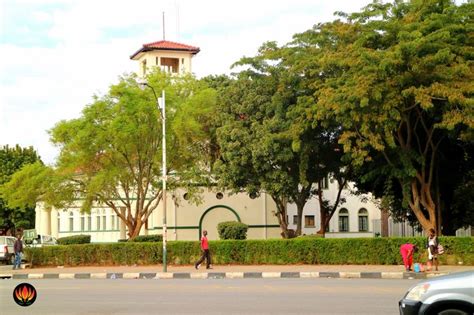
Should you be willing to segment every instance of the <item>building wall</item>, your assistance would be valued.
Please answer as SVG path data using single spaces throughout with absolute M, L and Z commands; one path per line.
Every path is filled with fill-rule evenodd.
M 179 74 L 188 73 L 192 73 L 192 54 L 187 52 L 173 51 L 163 51 L 156 50 L 142 53 L 137 62 L 138 68 L 137 74 L 140 76 L 144 76 L 143 67 L 143 63 L 146 59 L 147 71 L 149 71 L 154 67 L 161 67 L 161 61 L 160 63 L 162 57 L 167 58 L 175 58 L 179 59 Z M 158 56 L 158 65 L 156 59 Z
M 215 192 L 207 190 L 202 193 L 202 202 L 198 204 L 191 203 L 184 198 L 185 191 L 179 190 L 175 194 L 169 193 L 167 197 L 167 216 L 168 240 L 198 240 L 201 231 L 206 229 L 210 240 L 219 239 L 217 231 L 217 224 L 224 221 L 241 221 L 249 226 L 248 239 L 256 239 L 275 238 L 279 237 L 280 230 L 275 213 L 276 207 L 271 199 L 265 193 L 253 200 L 245 194 L 230 195 L 222 192 L 218 199 Z M 90 214 L 81 214 L 80 209 L 80 199 L 74 206 L 66 209 L 58 209 L 46 210 L 42 204 L 38 204 L 36 211 L 36 228 L 39 234 L 45 234 L 60 237 L 83 234 L 90 234 L 92 242 L 114 242 L 125 237 L 126 229 L 123 222 L 117 216 L 113 210 L 106 207 L 92 207 Z M 141 235 L 162 234 L 163 218 L 163 208 L 161 204 L 151 215 L 148 222 L 148 228 L 142 227 Z M 52 229 L 52 225 L 57 227 Z
M 374 220 L 380 220 L 381 213 L 371 195 L 354 195 L 355 189 L 350 182 L 342 192 L 342 196 L 347 201 L 340 205 L 331 219 L 329 226 L 328 237 L 351 237 L 374 236 L 374 230 L 379 230 L 379 226 L 374 226 Z M 320 229 L 320 213 L 319 202 L 316 196 L 308 201 L 303 210 L 302 233 L 307 235 L 314 234 Z M 323 196 L 333 204 L 337 197 L 338 189 L 337 181 L 333 180 L 328 180 L 328 189 L 324 189 Z M 349 231 L 345 232 L 339 230 L 339 211 L 343 208 L 347 209 L 349 214 Z M 368 230 L 363 232 L 359 232 L 359 210 L 363 208 L 366 209 L 368 214 Z M 293 218 L 297 213 L 296 204 L 290 204 L 287 209 L 290 224 L 289 228 L 296 230 L 296 224 L 293 224 Z M 314 216 L 314 226 L 305 226 L 305 215 Z

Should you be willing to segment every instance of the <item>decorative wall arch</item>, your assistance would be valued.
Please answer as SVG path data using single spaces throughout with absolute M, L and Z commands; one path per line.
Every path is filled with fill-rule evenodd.
M 221 208 L 226 209 L 230 211 L 234 214 L 237 219 L 238 222 L 241 222 L 240 216 L 238 214 L 235 210 L 228 206 L 224 205 L 217 205 L 209 208 L 203 213 L 199 221 L 199 230 L 198 239 L 200 239 L 202 232 L 202 224 L 205 216 L 211 211 L 217 208 Z

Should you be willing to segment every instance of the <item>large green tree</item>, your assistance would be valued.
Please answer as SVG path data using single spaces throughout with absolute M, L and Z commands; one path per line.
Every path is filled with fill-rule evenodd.
M 219 181 L 226 187 L 236 191 L 244 190 L 251 194 L 262 190 L 271 195 L 277 206 L 277 216 L 284 238 L 292 235 L 288 228 L 287 203 L 291 202 L 296 204 L 298 219 L 295 234 L 300 236 L 302 229 L 303 208 L 311 196 L 318 196 L 321 202 L 323 234 L 333 212 L 341 200 L 340 193 L 345 183 L 342 174 L 342 148 L 338 148 L 338 127 L 330 124 L 305 124 L 305 113 L 302 109 L 311 97 L 308 79 L 296 71 L 289 71 L 287 59 L 291 59 L 292 55 L 286 48 L 278 48 L 274 42 L 268 42 L 261 47 L 257 56 L 240 60 L 237 65 L 247 67 L 223 92 L 219 99 L 220 112 L 222 120 L 217 132 L 218 143 L 221 149 L 221 158 L 216 165 Z M 322 183 L 330 173 L 342 181 L 337 200 L 333 205 L 323 198 Z
M 318 51 L 318 72 L 332 74 L 318 86 L 316 93 L 317 103 L 312 109 L 312 119 L 319 121 L 334 117 L 344 128 L 341 140 L 345 150 L 360 164 L 381 155 L 386 162 L 372 170 L 372 178 L 379 176 L 393 180 L 400 188 L 404 204 L 408 206 L 424 229 L 440 229 L 441 186 L 444 179 L 440 176 L 442 148 L 445 142 L 462 141 L 472 141 L 474 122 L 474 102 L 472 97 L 474 88 L 472 20 L 474 3 L 466 3 L 458 6 L 453 1 L 441 0 L 418 1 L 414 0 L 389 3 L 373 2 L 361 12 L 348 15 L 341 14 L 345 20 L 315 26 L 310 32 L 317 38 L 322 33 L 331 33 L 330 40 L 322 45 L 316 42 L 309 48 Z
M 9 182 L 14 173 L 20 170 L 23 166 L 40 161 L 40 159 L 37 153 L 32 147 L 24 148 L 18 145 L 11 147 L 7 145 L 0 147 L 0 185 L 4 185 L 5 183 Z M 0 199 L 0 227 L 8 233 L 14 234 L 16 229 L 20 228 L 25 229 L 34 227 L 35 219 L 35 211 L 34 206 L 25 206 L 23 205 L 19 207 L 7 204 L 4 199 Z
M 81 211 L 88 212 L 94 204 L 101 204 L 111 208 L 126 225 L 128 230 L 128 237 L 135 238 L 151 214 L 159 205 L 163 195 L 161 176 L 162 168 L 162 139 L 161 116 L 153 90 L 149 88 L 143 90 L 134 75 L 126 75 L 121 78 L 119 83 L 111 86 L 107 94 L 100 97 L 96 96 L 91 104 L 85 107 L 80 118 L 59 122 L 50 132 L 52 142 L 60 148 L 60 154 L 55 169 L 42 168 L 36 165 L 24 170 L 10 184 L 10 192 L 11 200 L 20 191 L 29 190 L 35 192 L 23 200 L 26 204 L 42 201 L 51 206 L 65 206 L 75 203 L 81 203 Z M 166 97 L 167 183 L 170 190 L 206 180 L 209 171 L 210 155 L 208 130 L 204 122 L 214 114 L 215 92 L 203 83 L 190 76 L 173 77 L 158 70 L 147 75 L 147 82 L 158 93 L 165 89 Z M 197 190 L 192 184 L 189 189 Z M 40 183 L 41 178 L 46 180 Z

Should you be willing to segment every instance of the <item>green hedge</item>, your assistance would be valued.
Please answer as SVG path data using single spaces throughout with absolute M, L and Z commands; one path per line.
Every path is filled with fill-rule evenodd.
M 222 222 L 218 224 L 217 228 L 219 236 L 221 240 L 245 240 L 247 237 L 248 225 L 245 224 L 240 222 L 234 221 L 225 221 L 227 222 Z
M 142 235 L 138 236 L 133 239 L 129 239 L 128 242 L 161 242 L 163 238 L 162 235 Z
M 87 244 L 91 242 L 91 236 L 89 235 L 73 235 L 75 236 L 70 236 L 59 238 L 57 240 L 58 244 L 61 245 L 81 244 Z
M 213 262 L 217 264 L 383 264 L 390 265 L 403 263 L 398 248 L 408 241 L 418 245 L 420 250 L 415 256 L 415 262 L 427 262 L 427 253 L 425 247 L 426 239 L 422 237 L 416 238 L 364 238 L 342 239 L 307 238 L 263 240 L 232 240 L 210 241 L 210 246 Z M 88 265 L 122 265 L 137 264 L 141 265 L 161 263 L 162 255 L 162 242 L 127 242 L 125 243 L 63 245 L 26 249 L 27 260 L 36 266 L 48 266 L 65 265 L 69 266 Z M 446 248 L 446 253 L 440 256 L 440 264 L 457 264 L 461 262 L 465 265 L 474 265 L 474 237 L 440 237 L 440 243 Z M 177 265 L 194 263 L 199 257 L 201 253 L 198 241 L 174 241 L 168 243 L 168 263 Z

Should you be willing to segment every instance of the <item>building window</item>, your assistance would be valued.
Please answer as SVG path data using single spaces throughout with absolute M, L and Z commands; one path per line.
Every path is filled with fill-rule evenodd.
M 315 227 L 315 216 L 313 215 L 306 215 L 305 218 L 305 227 Z
M 293 224 L 296 225 L 297 225 L 298 221 L 298 215 L 293 215 Z
M 106 215 L 103 215 L 102 220 L 102 230 L 106 230 Z
M 320 189 L 328 189 L 329 187 L 329 179 L 327 175 L 326 177 L 325 177 L 321 180 L 319 181 Z
M 73 212 L 70 212 L 69 215 L 69 231 L 73 231 L 74 229 L 74 221 Z
M 147 67 L 147 63 L 146 59 L 142 61 L 142 71 L 143 75 L 146 75 Z
M 115 220 L 116 218 L 116 229 L 119 230 L 120 228 L 120 219 L 118 215 L 117 214 Z
M 58 232 L 61 232 L 61 227 L 60 223 L 61 223 L 60 219 L 60 215 L 58 214 L 57 220 Z
M 89 232 L 92 228 L 91 229 L 92 223 L 92 217 L 90 213 L 88 216 L 88 224 L 87 228 L 88 226 L 88 230 Z
M 368 230 L 368 212 L 365 208 L 361 208 L 358 213 L 359 231 L 362 232 L 367 232 Z
M 165 58 L 163 57 L 162 56 L 160 66 L 161 64 L 161 69 L 166 72 L 178 73 L 179 65 L 179 59 L 177 58 Z
M 223 193 L 219 192 L 216 194 L 216 198 L 218 199 L 222 199 L 223 197 Z
M 343 208 L 339 210 L 339 232 L 348 232 L 349 230 L 349 213 L 347 209 Z
M 184 64 L 184 58 L 181 58 L 181 63 Z
M 115 230 L 115 225 L 116 221 L 115 219 L 116 215 L 115 214 L 111 216 L 111 230 Z
M 100 215 L 97 215 L 96 220 L 96 230 L 99 231 L 100 229 Z
M 160 58 L 156 57 L 156 65 L 160 64 L 159 63 L 159 59 Z
M 81 231 L 84 231 L 85 229 L 85 218 L 83 214 L 81 217 Z

